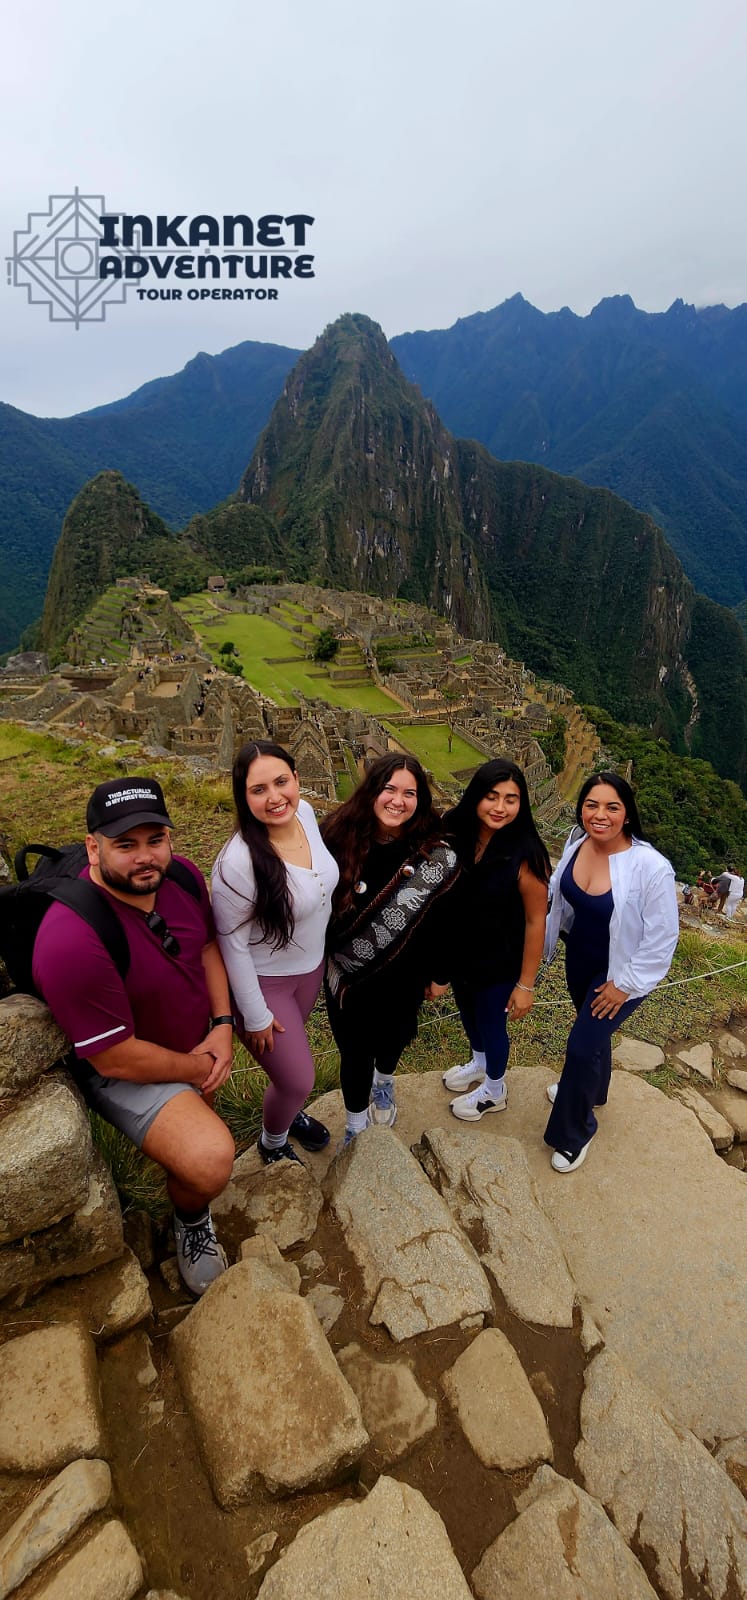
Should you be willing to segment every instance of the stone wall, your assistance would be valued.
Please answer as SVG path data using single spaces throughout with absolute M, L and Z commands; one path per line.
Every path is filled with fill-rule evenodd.
M 69 1045 L 42 1002 L 29 996 L 13 994 L 0 1001 L 0 1300 L 12 1294 L 17 1305 L 51 1279 L 80 1275 L 121 1255 L 124 1247 L 120 1206 L 110 1173 L 93 1149 L 87 1112 L 71 1076 L 59 1061 Z

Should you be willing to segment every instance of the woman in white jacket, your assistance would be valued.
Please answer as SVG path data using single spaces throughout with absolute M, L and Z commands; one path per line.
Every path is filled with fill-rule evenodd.
M 568 1038 L 565 1062 L 560 1081 L 546 1091 L 553 1107 L 544 1137 L 553 1151 L 552 1166 L 557 1172 L 571 1172 L 581 1165 L 598 1126 L 593 1107 L 605 1104 L 611 1073 L 611 1035 L 668 973 L 678 939 L 678 918 L 674 871 L 667 859 L 642 839 L 637 807 L 630 785 L 615 773 L 601 772 L 584 781 L 575 812 L 584 834 L 569 840 L 550 882 L 551 906 L 547 924 L 545 958 L 551 959 L 560 936 L 566 943 L 566 982 L 578 1015 Z

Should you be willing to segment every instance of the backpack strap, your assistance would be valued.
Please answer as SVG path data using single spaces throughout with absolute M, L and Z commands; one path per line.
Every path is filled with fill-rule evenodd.
M 182 862 L 172 858 L 165 875 L 177 884 L 181 888 L 191 895 L 193 899 L 200 901 L 201 897 L 199 886 L 192 872 Z
M 14 866 L 18 883 L 28 881 L 30 875 L 27 863 L 27 856 L 32 855 L 41 856 L 52 861 L 62 860 L 63 853 L 60 849 L 44 844 L 27 844 L 17 851 L 14 858 Z
M 87 923 L 98 936 L 114 963 L 120 976 L 124 980 L 130 967 L 130 950 L 124 926 L 108 901 L 88 880 L 78 878 L 52 883 L 44 891 L 48 897 L 69 907 Z

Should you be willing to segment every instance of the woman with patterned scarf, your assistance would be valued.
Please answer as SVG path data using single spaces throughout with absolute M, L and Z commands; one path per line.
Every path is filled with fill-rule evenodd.
M 341 1085 L 346 1111 L 346 1144 L 368 1124 L 392 1126 L 397 1116 L 393 1077 L 403 1050 L 416 1034 L 419 1006 L 431 981 L 448 978 L 450 971 L 444 913 L 458 870 L 456 852 L 444 842 L 425 773 L 414 756 L 393 752 L 374 761 L 355 793 L 322 824 L 323 841 L 341 870 L 328 933 L 325 991 L 331 1026 L 341 1057 Z

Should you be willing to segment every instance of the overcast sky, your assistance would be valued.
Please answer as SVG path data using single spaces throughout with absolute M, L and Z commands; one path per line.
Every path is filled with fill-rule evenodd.
M 199 350 L 215 353 L 246 338 L 304 347 L 341 312 L 361 310 L 380 322 L 388 336 L 416 328 L 443 327 L 519 292 L 545 311 L 567 305 L 583 314 L 605 295 L 626 292 L 645 310 L 664 310 L 677 296 L 699 305 L 747 301 L 746 135 L 747 11 L 728 0 L 634 0 L 611 8 L 593 0 L 460 0 L 377 0 L 368 7 L 341 0 L 107 0 L 39 0 L 5 15 L 0 81 L 0 130 L 6 176 L 0 207 L 0 253 L 9 256 L 30 212 L 45 213 L 52 195 L 103 194 L 108 210 L 143 214 L 308 213 L 316 219 L 309 236 L 316 277 L 280 284 L 276 302 L 140 303 L 131 288 L 124 304 L 109 304 L 104 323 L 50 322 L 45 304 L 28 305 L 25 291 L 0 279 L 0 399 L 39 415 L 65 415 L 119 398 L 149 379 L 178 370 Z

